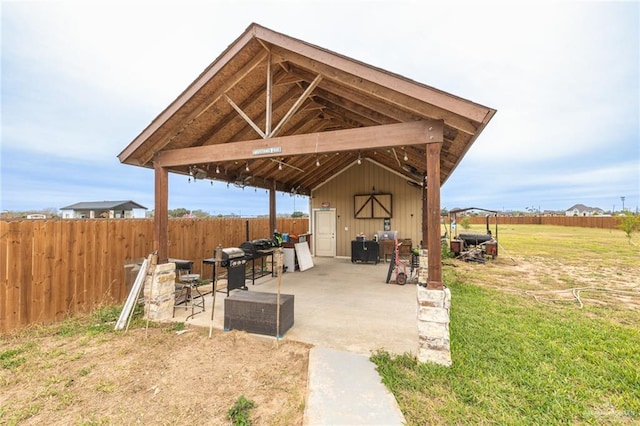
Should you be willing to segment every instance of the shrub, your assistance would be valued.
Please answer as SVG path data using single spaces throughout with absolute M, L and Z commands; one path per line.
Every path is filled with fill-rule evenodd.
M 625 232 L 630 245 L 632 243 L 631 239 L 632 233 L 638 231 L 640 228 L 640 216 L 632 215 L 627 215 L 619 218 L 617 227 Z
M 250 416 L 250 410 L 256 406 L 254 401 L 248 400 L 242 394 L 237 400 L 233 407 L 230 408 L 227 414 L 228 418 L 229 418 L 234 426 L 248 426 L 253 425 Z

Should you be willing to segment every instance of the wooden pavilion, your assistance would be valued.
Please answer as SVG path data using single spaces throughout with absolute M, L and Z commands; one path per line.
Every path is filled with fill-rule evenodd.
M 442 288 L 440 232 L 440 187 L 452 173 L 467 151 L 496 112 L 492 109 L 252 23 L 223 53 L 118 155 L 122 163 L 151 168 L 155 170 L 155 221 L 154 242 L 161 262 L 167 258 L 168 194 L 168 172 L 190 175 L 197 179 L 212 179 L 267 189 L 269 193 L 271 231 L 275 228 L 276 190 L 313 196 L 313 190 L 354 164 L 375 156 L 375 164 L 422 188 L 421 241 L 429 250 L 429 288 Z

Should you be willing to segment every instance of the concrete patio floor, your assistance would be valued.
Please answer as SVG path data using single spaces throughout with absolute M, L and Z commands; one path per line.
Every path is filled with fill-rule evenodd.
M 318 346 L 367 355 L 381 348 L 394 354 L 417 353 L 418 341 L 416 313 L 417 309 L 416 294 L 416 284 L 397 285 L 385 283 L 389 264 L 352 264 L 350 259 L 313 257 L 314 267 L 303 272 L 287 272 L 282 275 L 281 294 L 294 294 L 294 325 L 285 334 L 283 339 L 303 342 Z M 212 293 L 205 295 L 205 310 L 186 320 L 192 309 L 176 308 L 174 320 L 201 327 L 211 327 Z M 277 278 L 269 275 L 256 280 L 255 286 L 247 279 L 248 291 L 277 293 Z M 217 330 L 223 329 L 225 293 L 217 292 L 213 326 Z M 232 293 L 244 290 L 233 290 Z

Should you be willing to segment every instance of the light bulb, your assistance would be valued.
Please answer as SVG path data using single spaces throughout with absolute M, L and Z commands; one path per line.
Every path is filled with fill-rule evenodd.
M 247 161 L 245 169 L 248 173 L 250 170 L 248 163 Z
M 282 163 L 279 163 L 278 168 L 280 170 L 284 169 L 283 168 L 283 167 Z
M 316 162 L 316 166 L 319 167 L 320 165 L 319 159 L 317 159 Z
M 216 174 L 219 174 L 220 173 L 220 169 L 219 166 L 216 166 Z
M 408 161 L 408 156 L 405 150 L 404 155 L 404 160 L 405 162 Z

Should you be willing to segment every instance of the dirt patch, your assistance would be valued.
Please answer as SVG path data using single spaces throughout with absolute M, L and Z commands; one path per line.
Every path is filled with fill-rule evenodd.
M 302 425 L 306 392 L 309 345 L 289 341 L 266 338 L 235 331 L 227 332 L 215 330 L 212 338 L 208 339 L 208 330 L 192 328 L 181 333 L 163 328 L 151 328 L 146 336 L 145 329 L 130 330 L 126 333 L 103 333 L 90 336 L 55 337 L 47 336 L 30 339 L 28 345 L 16 337 L 1 340 L 0 353 L 8 354 L 0 372 L 0 423 L 41 424 L 178 424 L 202 425 L 230 424 L 226 414 L 242 394 L 257 405 L 251 412 L 254 425 Z
M 618 265 L 600 265 L 593 263 L 576 264 L 558 259 L 538 256 L 518 257 L 505 256 L 480 264 L 453 260 L 448 263 L 461 275 L 464 282 L 529 296 L 543 303 L 569 303 L 577 306 L 586 305 L 596 305 L 622 308 L 640 312 L 640 266 Z

